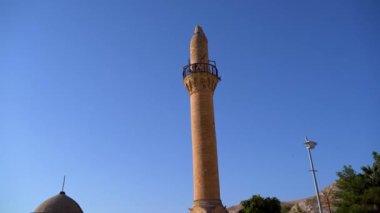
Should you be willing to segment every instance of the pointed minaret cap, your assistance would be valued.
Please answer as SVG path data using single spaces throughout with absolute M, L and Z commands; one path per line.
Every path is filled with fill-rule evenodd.
M 204 34 L 203 30 L 201 26 L 197 24 L 195 27 L 194 33 L 200 33 Z
M 192 36 L 190 43 L 190 62 L 191 64 L 196 63 L 208 63 L 208 41 L 206 36 L 201 26 L 196 24 L 195 28 L 194 33 Z

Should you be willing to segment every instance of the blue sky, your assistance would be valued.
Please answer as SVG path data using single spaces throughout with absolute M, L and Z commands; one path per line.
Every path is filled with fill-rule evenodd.
M 163 213 L 186 212 L 193 202 L 189 97 L 182 83 L 182 68 L 189 60 L 189 42 L 195 25 L 200 24 L 208 37 L 210 58 L 216 61 L 222 78 L 214 97 L 222 201 L 227 206 L 236 204 L 254 194 L 277 197 L 282 200 L 300 199 L 314 194 L 307 156 L 303 143 L 305 135 L 319 143 L 313 153 L 321 188 L 333 182 L 343 165 L 351 165 L 356 169 L 372 162 L 371 151 L 380 151 L 380 83 L 380 2 L 375 0 L 357 1 L 344 0 L 330 1 L 199 1 L 50 1 L 0 1 L 0 169 L 0 212 L 16 213 L 33 211 L 41 202 L 60 191 L 63 175 L 67 176 L 65 191 L 79 203 L 85 212 L 152 212 Z

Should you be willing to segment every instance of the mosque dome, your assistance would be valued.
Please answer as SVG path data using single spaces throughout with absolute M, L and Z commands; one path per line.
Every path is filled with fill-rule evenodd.
M 82 209 L 81 208 L 78 203 L 64 193 L 62 190 L 59 194 L 48 199 L 38 206 L 34 212 L 35 213 L 83 213 Z

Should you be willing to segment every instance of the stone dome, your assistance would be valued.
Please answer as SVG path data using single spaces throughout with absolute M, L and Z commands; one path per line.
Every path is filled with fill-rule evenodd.
M 64 193 L 62 190 L 59 194 L 48 199 L 38 206 L 34 212 L 35 213 L 83 213 L 82 209 L 81 208 L 78 203 Z

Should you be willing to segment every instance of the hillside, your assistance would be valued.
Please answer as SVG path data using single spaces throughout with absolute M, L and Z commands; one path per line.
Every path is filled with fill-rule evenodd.
M 306 198 L 289 201 L 285 201 L 281 202 L 282 205 L 290 207 L 290 209 L 289 213 L 307 212 L 308 213 L 317 213 L 318 211 L 318 207 L 317 202 L 315 194 L 314 196 L 308 197 Z M 334 206 L 333 208 L 332 203 L 335 198 L 334 193 L 337 189 L 335 185 L 335 183 L 334 183 L 330 185 L 321 190 L 320 191 L 320 197 L 323 210 L 323 212 L 327 212 L 334 211 Z M 243 207 L 239 204 L 227 208 L 228 212 L 231 213 L 238 213 L 242 208 Z

